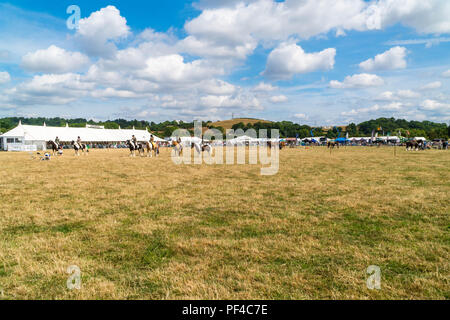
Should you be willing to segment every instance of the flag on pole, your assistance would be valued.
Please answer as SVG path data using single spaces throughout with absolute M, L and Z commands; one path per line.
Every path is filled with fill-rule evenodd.
M 310 132 L 312 138 L 313 137 L 314 137 L 313 129 L 312 128 Z
M 374 140 L 375 130 L 372 131 L 371 139 L 372 143 Z
M 347 141 L 349 138 L 349 133 L 347 131 L 346 136 Z

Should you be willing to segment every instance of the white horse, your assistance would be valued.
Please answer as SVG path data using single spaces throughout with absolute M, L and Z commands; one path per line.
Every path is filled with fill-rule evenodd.
M 203 152 L 208 152 L 209 156 L 211 154 L 212 150 L 212 149 L 211 145 L 205 143 L 201 145 L 198 143 L 194 142 L 191 144 L 191 148 L 195 148 L 196 152 L 199 154 L 201 154 Z
M 173 149 L 175 153 L 175 155 L 179 157 L 181 154 L 183 150 L 183 147 L 181 143 L 177 141 L 173 141 L 172 143 Z
M 147 142 L 146 144 L 148 155 L 148 157 L 153 157 L 153 152 L 155 153 L 155 157 L 158 157 L 159 153 L 160 153 L 159 146 L 156 142 Z
M 130 151 L 130 157 L 136 157 L 136 151 L 138 151 L 140 155 L 141 153 L 142 145 L 139 145 L 139 143 L 134 144 L 131 140 L 127 140 L 126 143 Z
M 83 154 L 83 155 L 87 155 L 88 150 L 87 149 L 87 145 L 82 143 L 80 145 L 78 142 L 72 141 L 72 143 L 71 143 L 74 148 L 75 152 L 75 156 L 80 156 L 79 151 L 81 150 Z

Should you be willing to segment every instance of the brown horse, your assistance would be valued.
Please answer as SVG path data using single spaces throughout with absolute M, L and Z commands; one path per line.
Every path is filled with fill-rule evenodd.
M 156 157 L 160 154 L 160 148 L 158 143 L 153 141 L 151 141 L 149 142 L 150 152 L 150 157 L 152 157 L 152 152 L 156 153 L 155 154 L 155 158 Z
M 414 151 L 412 150 L 418 151 L 420 149 L 421 145 L 417 140 L 406 141 L 406 150 L 409 151 Z
M 145 156 L 145 150 L 147 153 L 147 157 L 153 157 L 153 151 L 155 154 L 155 156 L 156 158 L 159 154 L 159 145 L 156 143 L 151 141 L 147 141 L 142 144 L 142 148 L 139 149 L 139 154 L 142 156 Z M 142 155 L 141 154 L 142 151 Z
M 267 146 L 268 148 L 272 148 L 272 145 L 274 148 L 277 144 L 276 142 L 268 141 L 267 142 Z M 286 144 L 283 140 L 283 142 L 279 142 L 278 145 L 279 149 L 282 150 L 285 146 L 286 148 Z
M 52 149 L 53 155 L 54 157 L 61 149 L 62 151 L 62 145 L 59 144 L 52 140 L 47 143 L 50 144 Z
M 173 150 L 175 154 L 175 156 L 181 156 L 183 149 L 183 147 L 181 143 L 181 140 L 177 141 L 174 141 L 172 142 Z
M 338 142 L 333 141 L 329 141 L 328 144 L 328 148 L 330 148 L 334 149 L 336 147 L 339 149 L 340 146 Z

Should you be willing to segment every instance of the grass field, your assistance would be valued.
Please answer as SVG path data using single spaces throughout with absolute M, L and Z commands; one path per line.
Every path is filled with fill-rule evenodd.
M 260 166 L 241 165 L 225 166 L 176 166 L 169 158 L 169 150 L 164 150 L 159 158 L 128 158 L 128 151 L 93 151 L 89 156 L 76 158 L 71 150 L 63 157 L 46 162 L 31 159 L 28 153 L 0 153 L 0 283 L 1 299 L 394 299 L 450 299 L 450 198 L 450 151 L 408 152 L 399 149 L 395 158 L 392 148 L 347 148 L 330 151 L 324 148 L 283 149 L 280 154 L 280 172 L 274 176 L 260 176 Z M 366 268 L 374 264 L 382 268 L 381 290 L 368 290 Z M 69 265 L 78 265 L 82 273 L 82 289 L 70 291 L 66 286 Z

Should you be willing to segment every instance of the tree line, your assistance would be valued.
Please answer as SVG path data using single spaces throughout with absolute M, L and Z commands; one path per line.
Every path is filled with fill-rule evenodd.
M 371 136 L 372 132 L 377 132 L 380 134 L 395 136 L 400 135 L 406 137 L 424 137 L 428 139 L 448 139 L 450 135 L 450 126 L 444 123 L 437 123 L 429 121 L 408 121 L 403 119 L 385 118 L 366 121 L 359 124 L 352 123 L 345 127 L 336 127 L 326 130 L 320 127 L 313 127 L 288 121 L 274 122 L 258 122 L 253 124 L 240 122 L 233 125 L 232 130 L 242 129 L 245 131 L 249 129 L 254 129 L 258 132 L 259 129 L 267 129 L 269 134 L 271 129 L 278 129 L 282 138 L 293 137 L 304 138 L 314 136 L 314 137 L 325 136 L 329 138 L 345 137 L 347 133 L 352 137 L 356 137 Z M 148 128 L 151 132 L 163 137 L 169 137 L 176 129 L 185 129 L 194 134 L 194 122 L 172 121 L 167 121 L 159 123 L 151 122 L 143 120 L 130 120 L 120 119 L 98 122 L 81 118 L 74 119 L 54 118 L 37 118 L 9 117 L 0 119 L 0 132 L 4 133 L 17 126 L 20 120 L 23 124 L 32 125 L 43 125 L 44 123 L 49 126 L 61 127 L 66 125 L 67 122 L 70 127 L 85 127 L 86 124 L 103 126 L 107 129 L 129 129 L 133 128 L 144 130 Z M 226 131 L 223 127 L 214 127 L 213 121 L 202 121 L 203 128 L 214 128 L 219 130 L 225 135 Z

